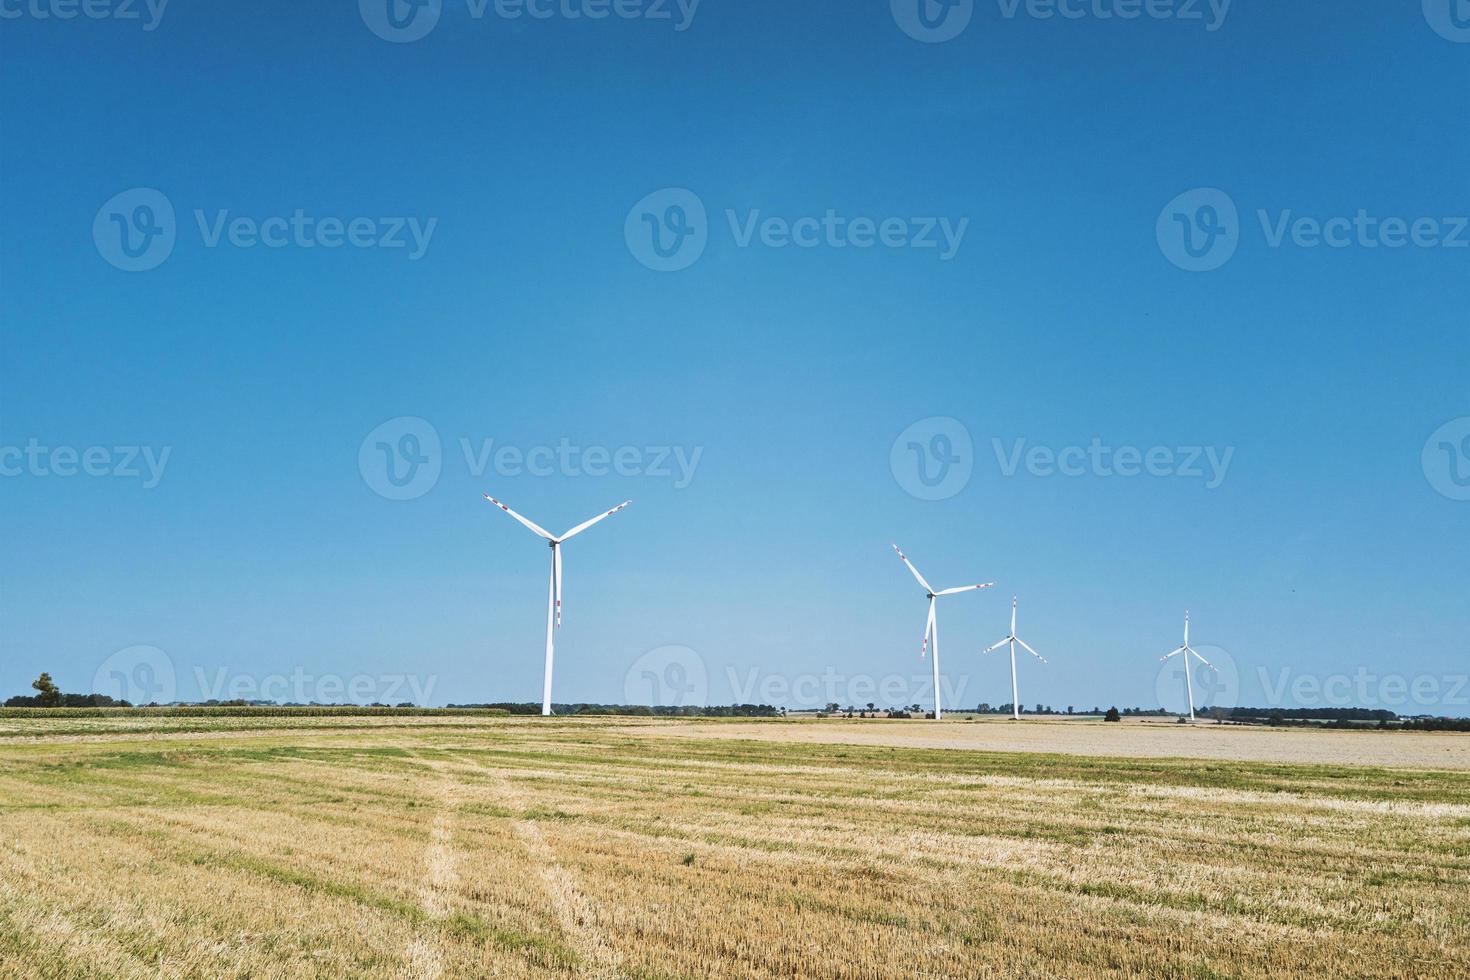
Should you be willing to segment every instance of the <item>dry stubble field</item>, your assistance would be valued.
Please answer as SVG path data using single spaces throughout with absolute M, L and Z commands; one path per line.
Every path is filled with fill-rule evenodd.
M 1470 966 L 1470 771 L 1287 762 L 1114 757 L 854 743 L 882 731 L 930 742 L 947 727 L 861 721 L 839 731 L 807 722 L 670 722 L 408 717 L 253 719 L 0 719 L 0 976 L 495 976 L 716 977 L 1467 976 Z M 1111 730 L 1041 725 L 1023 737 L 1064 748 L 1118 737 Z M 1020 730 L 954 721 L 955 742 L 974 746 L 989 728 L 1007 746 Z M 1361 745 L 1391 745 L 1398 734 L 1361 734 Z

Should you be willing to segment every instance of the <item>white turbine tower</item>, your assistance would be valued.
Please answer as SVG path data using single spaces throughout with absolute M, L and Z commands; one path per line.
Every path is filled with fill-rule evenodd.
M 561 625 L 562 572 L 560 550 L 564 542 L 604 519 L 627 507 L 632 501 L 627 501 L 576 526 L 558 536 L 552 535 L 536 524 L 489 495 L 484 494 L 486 500 L 498 507 L 531 531 L 549 542 L 551 551 L 551 566 L 545 656 L 545 666 L 543 696 L 543 716 L 552 715 L 551 702 L 554 650 L 554 629 Z
M 1013 720 L 1020 720 L 1017 680 L 1016 655 L 1016 645 L 1018 644 L 1044 664 L 1048 661 L 1017 636 L 1016 631 L 1016 612 L 1017 600 L 1013 595 L 1010 632 L 1005 638 L 986 649 L 983 653 L 987 654 L 1009 644 L 1010 660 L 1013 696 Z
M 931 641 L 933 645 L 933 656 L 932 663 L 934 694 L 934 720 L 940 720 L 942 710 L 940 692 L 939 667 L 939 654 L 935 602 L 937 597 L 991 587 L 994 583 L 964 586 L 936 591 L 932 588 L 897 546 L 893 544 L 893 548 L 921 586 L 925 589 L 928 601 L 928 612 L 921 653 L 921 659 L 925 654 Z
M 1195 720 L 1192 687 L 1192 673 L 1189 658 L 1192 655 L 1212 670 L 1218 670 L 1189 645 L 1189 614 L 1186 610 L 1184 624 L 1184 641 L 1180 647 L 1160 658 L 1161 662 L 1166 661 L 1177 655 L 1182 654 L 1186 681 L 1187 696 L 1189 704 L 1189 715 L 1191 722 Z

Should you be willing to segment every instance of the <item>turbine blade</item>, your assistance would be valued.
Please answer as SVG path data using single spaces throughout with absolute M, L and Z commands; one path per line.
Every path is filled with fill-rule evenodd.
M 987 654 L 996 650 L 1006 645 L 1011 639 L 1010 635 L 982 651 L 982 654 Z
M 978 584 L 945 589 L 937 592 L 934 594 L 940 596 L 955 594 L 979 589 L 983 589 L 993 587 L 994 583 Z
M 1048 661 L 1022 640 L 1017 637 L 1016 642 L 1022 646 L 1026 650 L 1043 663 L 1048 663 Z
M 1161 661 L 1165 661 L 1188 649 L 1182 646 L 1158 659 Z
M 1215 670 L 1218 674 L 1218 669 L 1201 655 L 1192 648 L 1187 648 L 1189 654 L 1193 654 L 1199 661 L 1203 663 L 1212 670 Z
M 913 565 L 896 544 L 891 544 L 895 551 L 903 562 L 908 568 L 915 578 L 927 592 L 933 594 L 934 590 L 932 588 Z
M 567 531 L 557 540 L 564 541 L 570 538 L 630 505 L 633 501 L 627 500 L 613 508 L 590 519 L 578 525 Z
M 934 630 L 935 620 L 935 606 L 932 598 L 929 603 L 929 607 L 923 641 L 921 648 L 921 660 L 927 655 L 927 648 Z
M 509 508 L 508 506 L 486 493 L 482 495 L 485 499 L 501 509 L 531 531 L 548 540 L 555 540 L 550 534 L 538 525 Z

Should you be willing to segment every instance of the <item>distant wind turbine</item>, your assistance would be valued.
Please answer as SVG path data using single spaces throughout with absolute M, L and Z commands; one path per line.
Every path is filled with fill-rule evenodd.
M 892 547 L 921 586 L 925 589 L 928 601 L 928 612 L 921 653 L 923 658 L 932 640 L 933 648 L 932 666 L 934 691 L 934 720 L 941 720 L 942 714 L 939 669 L 939 651 L 935 602 L 937 597 L 991 587 L 994 583 L 963 586 L 936 591 L 930 586 L 897 545 L 893 543 Z
M 1016 654 L 1016 645 L 1018 644 L 1044 664 L 1048 661 L 1017 636 L 1016 631 L 1016 612 L 1017 600 L 1013 595 L 1010 632 L 1005 638 L 986 649 L 983 653 L 987 654 L 1009 644 L 1010 660 L 1013 696 L 1012 704 L 1013 708 L 1013 720 L 1020 720 L 1017 681 Z
M 558 537 L 552 535 L 536 524 L 489 495 L 484 494 L 486 500 L 498 507 L 531 531 L 549 542 L 551 550 L 551 566 L 546 639 L 543 697 L 543 716 L 552 715 L 551 705 L 554 649 L 554 629 L 561 626 L 562 572 L 560 550 L 562 543 L 608 517 L 627 507 L 633 501 L 629 500 L 570 529 Z
M 1192 673 L 1189 658 L 1192 655 L 1212 670 L 1218 672 L 1217 668 L 1196 651 L 1189 646 L 1189 614 L 1186 610 L 1184 624 L 1184 642 L 1180 647 L 1160 658 L 1161 662 L 1182 654 L 1189 707 L 1189 716 L 1191 721 L 1195 721 L 1195 715 L 1192 690 Z

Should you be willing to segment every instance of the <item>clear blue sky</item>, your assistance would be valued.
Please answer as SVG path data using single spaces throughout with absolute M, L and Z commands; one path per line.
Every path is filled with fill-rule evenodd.
M 180 698 L 200 697 L 194 673 L 433 676 L 432 702 L 540 698 L 547 548 L 479 497 L 487 490 L 556 531 L 630 496 L 636 504 L 569 544 L 556 700 L 623 700 L 625 675 L 643 653 L 671 643 L 695 649 L 708 668 L 710 701 L 732 701 L 730 676 L 928 675 L 918 656 L 925 599 L 888 547 L 897 540 L 936 586 L 995 580 L 995 590 L 942 600 L 942 665 L 967 705 L 1010 700 L 1005 662 L 976 653 L 1006 632 L 1010 594 L 1021 595 L 1021 634 L 1053 662 L 1022 665 L 1024 703 L 1156 705 L 1157 657 L 1178 644 L 1183 610 L 1193 611 L 1195 645 L 1227 651 L 1245 704 L 1265 701 L 1261 678 L 1395 673 L 1444 685 L 1426 704 L 1392 703 L 1369 681 L 1370 705 L 1466 715 L 1470 689 L 1448 694 L 1470 667 L 1470 503 L 1439 491 L 1420 454 L 1438 427 L 1470 415 L 1470 248 L 1272 245 L 1257 216 L 1434 219 L 1446 238 L 1470 206 L 1470 48 L 1431 30 L 1419 3 L 1234 4 L 1217 30 L 1175 19 L 1040 19 L 985 1 L 955 39 L 925 44 L 901 31 L 888 2 L 701 2 L 685 30 L 651 19 L 510 20 L 451 1 L 422 40 L 391 44 L 369 30 L 355 2 L 214 4 L 172 0 L 152 31 L 137 22 L 23 17 L 0 21 L 0 197 L 3 201 L 0 446 L 168 447 L 162 479 L 21 473 L 0 478 L 0 696 L 21 692 L 42 668 L 79 691 L 114 650 L 152 644 L 174 661 Z M 741 246 L 727 216 L 824 217 L 968 219 L 959 249 Z M 194 215 L 265 218 L 436 218 L 426 249 L 208 246 Z M 1234 449 L 1224 478 L 1004 473 L 993 446 L 1086 447 L 1095 436 L 1110 446 Z M 459 440 L 517 446 L 700 448 L 694 476 L 470 473 Z M 414 500 L 386 500 L 359 471 L 359 447 L 376 425 L 404 415 L 428 420 L 443 443 L 438 482 Z M 135 187 L 157 189 L 176 210 L 174 250 L 154 269 L 129 273 L 111 265 L 92 232 L 104 201 Z M 1179 269 L 1155 232 L 1164 205 L 1193 188 L 1220 188 L 1239 209 L 1237 251 L 1212 272 Z M 666 187 L 692 190 L 707 211 L 705 252 L 679 272 L 647 269 L 624 235 L 635 202 Z M 974 442 L 971 479 L 941 501 L 911 495 L 889 460 L 898 433 L 928 417 L 957 418 Z

